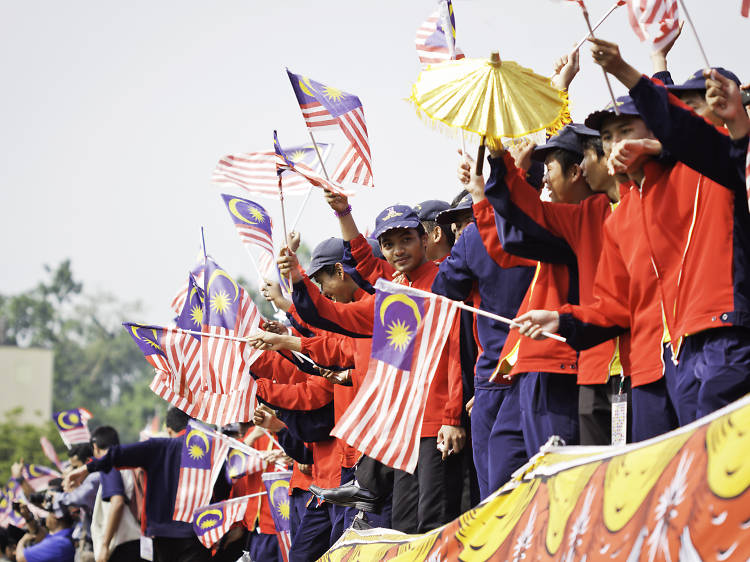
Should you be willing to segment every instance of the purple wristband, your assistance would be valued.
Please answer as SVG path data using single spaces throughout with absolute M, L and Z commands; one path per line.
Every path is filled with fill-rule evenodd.
M 339 218 L 346 216 L 351 214 L 352 209 L 351 205 L 347 205 L 347 208 L 343 211 L 342 212 L 334 211 L 335 216 Z

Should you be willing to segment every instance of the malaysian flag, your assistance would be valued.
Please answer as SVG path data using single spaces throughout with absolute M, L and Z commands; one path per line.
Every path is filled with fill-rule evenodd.
M 353 148 L 357 158 L 362 161 L 368 172 L 359 176 L 357 184 L 372 186 L 372 169 L 369 142 L 362 104 L 358 97 L 333 87 L 324 85 L 309 78 L 291 73 L 287 70 L 291 82 L 307 125 L 310 129 L 321 126 L 319 123 L 329 124 L 331 117 L 337 124 Z M 325 111 L 325 119 L 317 121 L 312 120 L 306 113 L 306 108 L 314 101 L 317 105 L 317 111 Z M 340 183 L 347 176 L 335 173 L 333 180 Z
M 424 66 L 445 61 L 464 58 L 464 54 L 455 46 L 455 19 L 451 0 L 440 0 L 438 9 L 430 15 L 418 29 L 415 40 L 416 48 L 420 63 Z
M 251 454 L 240 449 L 232 448 L 228 454 L 226 468 L 226 476 L 228 481 L 231 482 L 247 474 L 253 474 L 262 471 L 265 465 L 262 453 L 251 447 Z
M 292 475 L 292 471 L 280 471 L 276 472 L 267 472 L 262 475 L 262 479 L 268 495 L 272 516 L 277 533 L 277 537 L 282 555 L 285 562 L 289 560 L 289 551 L 291 544 L 291 534 L 290 517 L 291 511 L 289 491 L 289 483 Z
M 46 489 L 49 482 L 54 479 L 61 477 L 61 474 L 55 470 L 41 465 L 33 464 L 25 464 L 22 471 L 24 478 L 35 491 L 38 491 Z
M 376 283 L 375 308 L 371 358 L 366 376 L 361 388 L 331 433 L 366 455 L 395 468 L 413 473 L 417 464 L 420 436 L 426 399 L 447 338 L 453 327 L 457 307 L 454 301 L 432 294 L 425 296 L 409 293 L 409 288 L 382 280 Z
M 314 186 L 330 191 L 344 195 L 349 195 L 350 193 L 344 190 L 338 185 L 331 182 L 305 165 L 295 163 L 282 148 L 278 140 L 277 132 L 274 129 L 274 147 L 276 158 L 276 169 L 277 175 L 281 178 L 290 172 L 298 174 L 305 178 Z M 280 188 L 283 187 L 280 183 Z
M 40 439 L 40 444 L 42 449 L 46 457 L 61 471 L 65 470 L 62 463 L 61 463 L 57 454 L 52 444 L 46 436 L 42 436 Z
M 203 272 L 205 264 L 205 258 L 206 254 L 203 242 L 203 234 L 200 241 L 197 255 L 195 259 L 195 262 L 190 271 L 190 274 L 197 280 L 198 284 L 202 286 L 203 282 Z M 185 283 L 177 292 L 173 298 L 170 307 L 178 316 L 181 312 L 189 289 L 188 283 Z
M 192 417 L 208 423 L 223 425 L 237 421 L 251 421 L 255 407 L 255 384 L 223 393 L 209 391 L 204 388 L 201 376 L 200 341 L 199 337 L 163 327 L 124 323 L 123 325 L 143 353 L 145 358 L 155 369 L 155 375 L 150 385 L 151 390 L 163 399 L 182 410 Z M 185 309 L 190 309 L 190 300 L 185 304 Z M 177 327 L 188 328 L 193 326 L 181 326 Z
M 257 255 L 257 261 L 261 276 L 265 279 L 281 278 L 276 264 L 272 233 L 272 220 L 267 211 L 259 204 L 249 200 L 223 193 L 222 197 L 240 238 L 240 239 L 252 257 L 254 249 L 258 250 Z
M 369 168 L 364 161 L 360 158 L 354 144 L 350 144 L 340 161 L 334 173 L 334 180 L 342 184 L 349 183 L 355 183 L 365 185 L 372 185 L 372 176 Z
M 229 443 L 214 432 L 194 420 L 190 420 L 183 439 L 179 480 L 175 500 L 174 520 L 189 522 L 193 521 L 193 514 L 196 509 L 207 504 L 210 500 L 215 482 L 221 470 L 229 448 Z
M 249 500 L 265 493 L 264 492 L 231 499 L 198 508 L 194 513 L 192 522 L 195 533 L 199 540 L 206 548 L 210 548 L 224 536 L 233 524 L 243 519 L 247 509 Z
M 258 330 L 262 318 L 253 301 L 244 289 L 235 282 L 229 274 L 217 265 L 212 259 L 208 259 L 205 274 L 205 299 L 202 321 L 203 333 L 222 336 L 245 337 Z M 249 374 L 249 368 L 261 352 L 246 343 L 214 337 L 201 336 L 201 359 L 203 388 L 213 393 L 222 393 L 255 387 L 255 383 Z
M 87 425 L 87 421 L 93 416 L 90 412 L 83 408 L 74 408 L 76 409 L 65 410 L 55 413 L 53 418 L 62 439 L 68 449 L 74 444 L 90 441 L 90 434 Z
M 657 51 L 672 40 L 679 33 L 680 23 L 678 5 L 678 0 L 628 0 L 627 4 L 630 25 L 641 41 L 649 40 L 652 44 L 653 51 Z

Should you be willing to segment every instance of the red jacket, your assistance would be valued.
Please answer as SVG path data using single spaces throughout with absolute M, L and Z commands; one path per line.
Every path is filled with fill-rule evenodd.
M 248 505 L 242 523 L 250 532 L 258 526 L 261 533 L 268 534 L 276 534 L 267 494 L 248 499 Z M 266 491 L 262 479 L 262 472 L 257 472 L 245 475 L 234 482 L 231 489 L 230 498 L 240 497 Z M 252 446 L 259 451 L 271 451 L 274 447 L 274 443 L 265 433 L 255 441 Z
M 577 353 L 566 344 L 551 339 L 535 340 L 520 337 L 517 330 L 512 330 L 505 343 L 497 369 L 492 379 L 497 381 L 499 375 L 539 371 L 544 372 L 577 374 Z M 570 272 L 566 265 L 538 263 L 536 273 L 518 311 L 518 316 L 531 309 L 557 309 L 567 301 Z M 498 238 L 494 215 L 489 201 L 485 200 L 474 206 L 475 220 L 483 242 L 490 256 L 502 267 L 507 267 L 511 260 L 519 259 L 504 250 Z
M 347 334 L 364 340 L 357 344 L 356 366 L 352 373 L 353 377 L 359 378 L 366 373 L 369 366 L 375 295 L 368 295 L 354 303 L 335 303 L 325 298 L 309 279 L 303 276 L 303 281 L 295 285 L 293 296 L 295 300 L 296 310 L 308 323 L 316 325 L 324 324 L 325 329 L 330 325 Z M 459 335 L 456 318 L 456 327 L 452 330 L 437 369 L 428 394 L 421 433 L 421 437 L 435 437 L 442 425 L 460 425 L 462 408 L 462 383 L 458 348 Z M 410 274 L 410 285 L 420 289 L 429 291 L 433 280 L 437 272 L 437 266 L 432 262 L 426 262 Z M 356 252 L 357 238 L 352 243 L 352 254 Z M 304 311 L 299 305 L 305 300 Z M 361 242 L 367 244 L 362 237 Z
M 537 190 L 526 181 L 524 173 L 516 167 L 512 156 L 507 151 L 501 159 L 490 159 L 494 175 L 500 180 L 488 185 L 486 194 L 496 211 L 524 232 L 542 239 L 549 235 L 565 240 L 575 254 L 578 266 L 579 302 L 584 306 L 594 302 L 593 291 L 594 279 L 602 247 L 604 221 L 611 213 L 614 205 L 605 194 L 592 195 L 578 204 L 551 203 L 540 200 Z M 610 376 L 621 373 L 618 349 L 618 341 L 613 339 L 581 352 L 578 359 L 578 384 L 599 384 L 607 382 Z
M 560 332 L 574 347 L 582 349 L 628 329 L 630 330 L 630 348 L 628 354 L 622 353 L 623 361 L 627 356 L 629 365 L 626 370 L 634 387 L 654 382 L 663 376 L 662 344 L 665 332 L 663 319 L 661 291 L 651 260 L 648 241 L 643 227 L 644 221 L 641 193 L 635 185 L 631 185 L 628 192 L 624 193 L 618 207 L 605 222 L 603 245 L 593 290 L 595 301 L 587 306 L 564 306 L 560 308 Z M 669 221 L 664 215 L 661 220 Z

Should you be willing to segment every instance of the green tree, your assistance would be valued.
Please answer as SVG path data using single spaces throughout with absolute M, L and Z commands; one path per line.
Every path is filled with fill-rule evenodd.
M 4 483 L 10 478 L 10 468 L 11 464 L 21 459 L 28 464 L 40 464 L 54 468 L 41 449 L 40 437 L 47 437 L 53 444 L 60 460 L 66 460 L 65 450 L 59 438 L 54 423 L 50 421 L 39 424 L 21 423 L 17 421 L 23 410 L 19 408 L 6 412 L 0 421 L 0 433 L 3 437 L 0 441 L 0 483 Z
M 75 280 L 69 259 L 55 268 L 45 267 L 47 278 L 28 291 L 17 295 L 0 297 L 0 342 L 6 345 L 35 346 L 54 350 L 53 377 L 53 411 L 84 406 L 93 413 L 93 418 L 89 423 L 91 428 L 105 423 L 117 428 L 123 441 L 137 440 L 139 431 L 156 411 L 164 411 L 166 404 L 147 387 L 153 376 L 153 368 L 149 365 L 120 324 L 124 318 L 132 317 L 139 312 L 139 304 L 121 303 L 107 294 L 91 295 L 85 294 L 81 283 Z

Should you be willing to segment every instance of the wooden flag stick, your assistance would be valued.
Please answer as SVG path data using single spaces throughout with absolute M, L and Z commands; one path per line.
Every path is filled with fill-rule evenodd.
M 427 291 L 386 281 L 383 279 L 378 279 L 375 285 L 376 289 L 392 292 L 408 294 L 412 294 L 417 296 L 430 298 L 436 296 L 440 298 L 448 298 Z M 505 323 L 514 328 L 521 328 L 519 324 L 508 318 L 477 308 L 465 304 L 459 301 L 453 301 L 456 307 Z M 545 331 L 541 332 L 545 337 L 566 343 L 566 339 L 560 335 Z
M 608 75 L 606 71 L 603 67 L 602 70 L 611 98 L 613 106 L 614 111 L 616 115 L 620 115 L 620 111 L 617 105 L 616 100 L 610 80 Z M 580 4 L 585 21 L 589 30 L 589 37 L 594 39 L 594 30 L 591 25 L 589 17 L 588 11 L 583 1 L 584 0 L 580 0 Z
M 704 60 L 706 70 L 711 68 L 711 67 L 702 43 L 698 35 L 695 27 L 688 11 L 685 4 L 684 0 L 679 0 L 681 6 L 687 20 L 692 30 Z
M 621 4 L 617 1 L 600 19 L 590 30 L 590 33 L 581 39 L 577 44 L 574 50 L 579 50 L 588 39 L 601 25 Z
M 289 249 L 288 246 L 288 236 L 286 223 L 285 212 L 284 197 L 283 192 L 281 174 L 278 177 L 278 186 L 280 198 L 280 202 L 282 217 L 282 221 L 284 241 L 283 248 Z M 289 291 L 292 292 L 293 288 L 292 278 L 290 273 L 289 278 Z
M 324 161 L 314 136 L 311 130 L 308 130 L 315 151 L 322 170 L 326 180 L 330 181 L 330 179 L 326 169 Z M 291 231 L 295 231 L 299 221 L 313 190 L 314 186 L 311 186 L 308 190 L 291 228 Z

